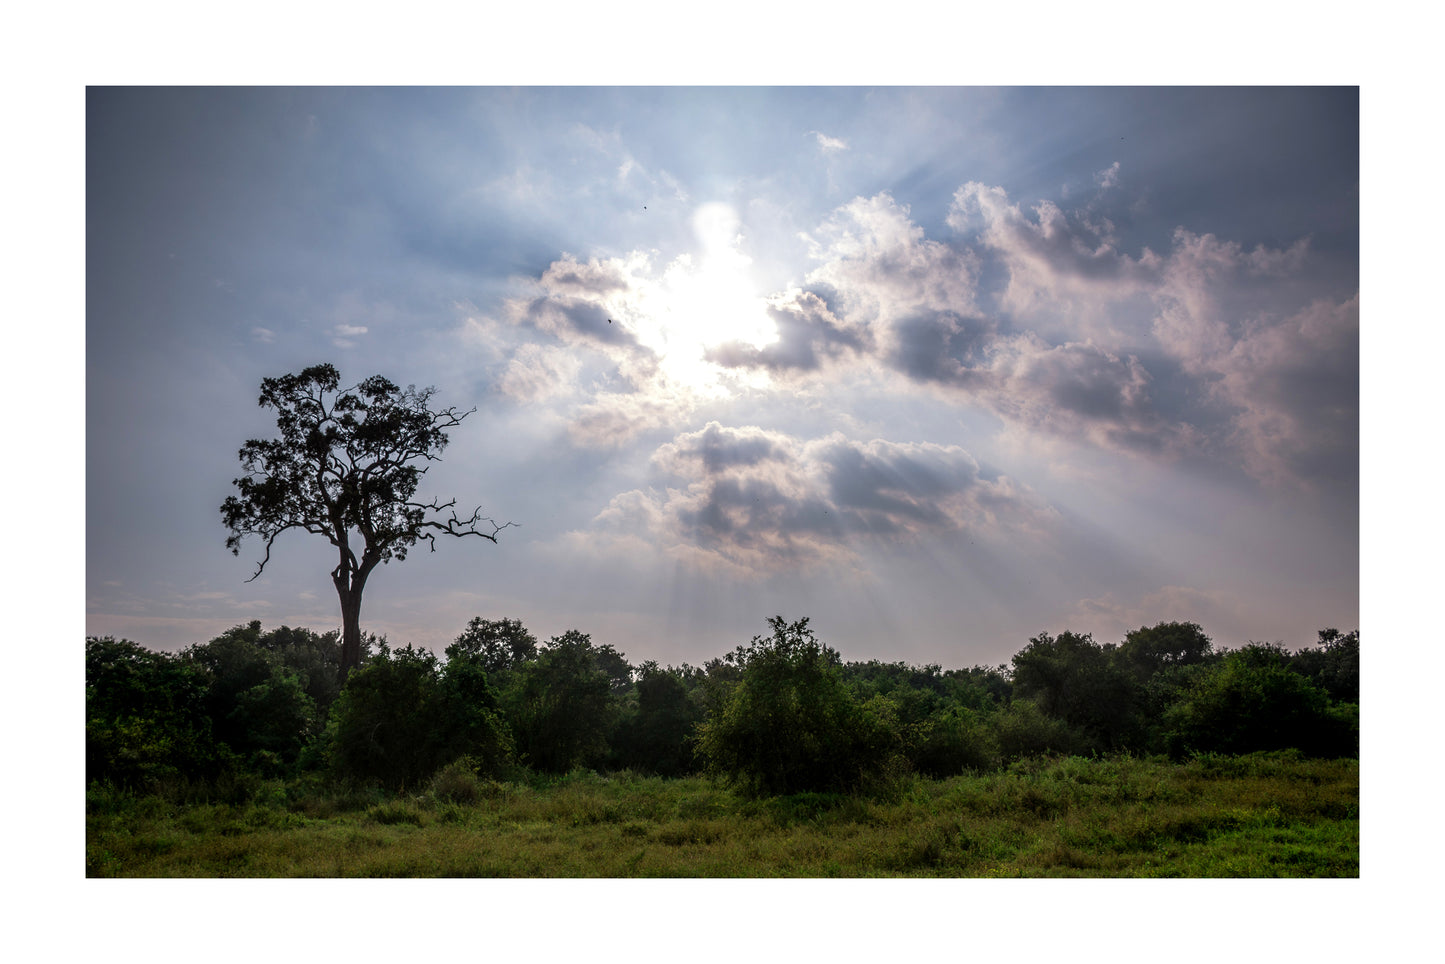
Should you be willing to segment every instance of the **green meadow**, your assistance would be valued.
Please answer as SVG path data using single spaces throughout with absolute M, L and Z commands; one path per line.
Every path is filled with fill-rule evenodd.
M 707 777 L 662 778 L 623 772 L 602 776 L 588 771 L 502 783 L 457 767 L 441 771 L 421 793 L 388 794 L 376 789 L 345 789 L 322 781 L 241 779 L 230 785 L 179 783 L 139 795 L 96 782 L 87 792 L 86 873 L 88 877 L 1353 877 L 1359 876 L 1358 760 L 1308 758 L 1293 750 L 1233 756 L 1203 754 L 1177 763 L 1162 757 L 1032 757 L 998 770 L 939 779 L 907 775 L 866 793 L 800 793 L 768 797 L 747 794 Z

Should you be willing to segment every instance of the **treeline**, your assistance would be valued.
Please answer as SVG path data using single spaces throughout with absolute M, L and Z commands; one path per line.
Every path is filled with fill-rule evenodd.
M 575 630 L 540 643 L 518 620 L 475 618 L 439 658 L 429 651 L 365 637 L 362 665 L 340 682 L 340 635 L 283 627 L 265 633 L 257 620 L 171 656 L 128 641 L 91 637 L 86 642 L 87 779 L 139 790 L 243 774 L 285 778 L 303 774 L 399 790 L 422 787 L 444 769 L 503 779 L 589 768 L 675 776 L 707 772 L 759 794 L 865 790 L 913 772 L 936 777 L 986 770 L 1035 754 L 1229 754 L 1293 748 L 1318 757 L 1358 756 L 1358 631 L 1321 630 L 1317 646 L 1291 653 L 1279 644 L 1250 643 L 1238 649 L 1216 649 L 1197 623 L 1168 622 L 1132 631 L 1119 643 L 1098 644 L 1088 633 L 1039 634 L 1006 665 L 953 670 L 876 661 L 850 662 L 818 640 L 806 621 L 769 620 L 770 633 L 700 666 L 630 665 L 624 654 Z

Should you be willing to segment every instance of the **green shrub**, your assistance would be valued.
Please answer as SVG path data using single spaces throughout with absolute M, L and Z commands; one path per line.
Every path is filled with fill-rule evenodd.
M 432 779 L 430 791 L 435 798 L 445 802 L 469 805 L 477 803 L 482 797 L 481 781 L 477 772 L 477 763 L 473 758 L 463 757 L 441 768 Z
M 913 756 L 914 767 L 922 774 L 935 777 L 947 777 L 970 771 L 990 770 L 998 765 L 1001 751 L 997 732 L 984 715 L 972 710 L 954 708 L 936 714 L 928 720 L 924 733 Z
M 493 773 L 507 764 L 511 757 L 511 739 L 494 708 L 496 700 L 481 669 L 462 660 L 448 666 L 444 676 L 433 654 L 408 646 L 395 652 L 383 647 L 378 657 L 351 674 L 333 706 L 326 734 L 332 767 L 340 776 L 376 782 L 393 789 L 424 785 L 438 769 L 462 756 L 470 756 L 476 765 Z
M 1045 753 L 1072 754 L 1086 751 L 1088 741 L 1064 721 L 1047 715 L 1031 700 L 1015 699 L 1007 707 L 995 714 L 991 719 L 1000 756 L 1004 762 Z
M 1135 671 L 1117 646 L 1094 643 L 1091 635 L 1065 631 L 1054 637 L 1044 633 L 1030 640 L 1029 646 L 1012 657 L 1014 694 L 1033 700 L 1045 714 L 1065 721 L 1077 736 L 1087 738 L 1089 750 L 1119 749 L 1136 741 L 1139 732 L 1140 684 Z
M 1203 752 L 1238 754 L 1294 748 L 1313 756 L 1344 757 L 1358 755 L 1358 707 L 1332 703 L 1326 693 L 1294 670 L 1271 647 L 1253 646 L 1227 654 L 1225 660 L 1200 677 L 1181 702 L 1170 708 L 1164 719 L 1168 751 L 1176 757 Z
M 535 660 L 525 663 L 513 672 L 503 699 L 518 749 L 527 765 L 548 773 L 565 773 L 574 768 L 600 765 L 607 750 L 607 735 L 612 723 L 612 681 L 599 665 L 602 648 L 592 646 L 589 635 L 573 630 L 551 639 Z
M 108 781 L 134 789 L 150 789 L 175 780 L 213 778 L 235 764 L 232 753 L 215 739 L 206 705 L 207 681 L 204 673 L 180 659 L 147 649 L 128 640 L 91 637 L 86 639 L 86 764 L 88 781 Z
M 613 755 L 616 762 L 623 767 L 664 776 L 678 776 L 696 771 L 698 767 L 693 741 L 695 727 L 704 719 L 704 710 L 700 700 L 690 694 L 679 670 L 660 668 L 657 663 L 650 661 L 641 665 L 636 685 L 636 707 L 621 720 L 614 739 Z
M 774 616 L 772 638 L 758 637 L 732 657 L 743 666 L 741 680 L 724 695 L 720 710 L 699 726 L 698 748 L 710 772 L 759 794 L 774 795 L 808 791 L 841 792 L 856 790 L 896 769 L 907 744 L 891 703 L 877 696 L 865 704 L 856 700 L 840 673 L 837 654 L 819 643 L 807 626 L 807 618 L 790 625 Z

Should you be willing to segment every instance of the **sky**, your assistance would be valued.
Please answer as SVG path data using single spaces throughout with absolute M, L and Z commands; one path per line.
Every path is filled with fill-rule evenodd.
M 1360 113 L 1358 88 L 806 88 L 92 88 L 85 95 L 86 631 L 174 651 L 251 620 L 324 630 L 340 625 L 326 540 L 294 532 L 281 537 L 261 578 L 248 582 L 264 549 L 254 537 L 230 554 L 218 506 L 233 490 L 242 442 L 274 434 L 274 416 L 256 405 L 261 379 L 330 361 L 348 386 L 374 374 L 436 390 L 436 403 L 471 410 L 419 491 L 513 524 L 498 541 L 448 540 L 373 573 L 363 602 L 362 629 L 441 651 L 474 616 L 519 618 L 541 641 L 576 628 L 640 661 L 699 665 L 765 631 L 767 617 L 803 618 L 847 659 L 997 666 L 1040 633 L 1087 632 L 1103 643 L 1164 620 L 1197 621 L 1220 647 L 1256 640 L 1308 646 L 1322 627 L 1357 628 L 1360 609 Z

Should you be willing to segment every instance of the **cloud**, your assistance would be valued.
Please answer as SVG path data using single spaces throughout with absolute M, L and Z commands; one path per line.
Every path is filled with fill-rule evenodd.
M 675 425 L 695 408 L 696 400 L 686 393 L 669 393 L 660 390 L 641 392 L 597 392 L 591 401 L 576 407 L 570 416 L 567 428 L 568 435 L 575 443 L 594 448 L 615 448 L 645 433 Z
M 1153 400 L 1152 376 L 1136 356 L 1119 354 L 1086 342 L 1050 346 L 1035 336 L 1023 335 L 1010 339 L 992 356 L 988 370 L 977 374 L 974 394 L 1007 420 L 1056 436 L 1089 441 L 1104 448 L 1174 458 L 1198 442 L 1193 426 L 1162 414 Z
M 810 283 L 827 285 L 837 292 L 850 319 L 872 321 L 931 311 L 948 311 L 965 314 L 976 311 L 977 258 L 972 254 L 926 238 L 923 229 L 909 220 L 909 206 L 899 204 L 886 192 L 868 199 L 856 198 L 836 211 L 813 235 L 806 235 L 813 257 L 824 263 L 807 277 Z
M 819 295 L 813 292 L 794 289 L 771 301 L 767 312 L 777 329 L 777 340 L 761 347 L 746 341 L 727 342 L 707 349 L 705 357 L 710 362 L 728 368 L 761 368 L 775 375 L 796 372 L 816 372 L 831 361 L 866 351 L 871 340 L 867 329 L 838 319 Z
M 564 254 L 563 258 L 549 265 L 537 283 L 540 293 L 525 304 L 520 315 L 528 322 L 568 343 L 636 348 L 637 337 L 627 326 L 611 318 L 608 308 L 614 304 L 621 305 L 635 286 L 633 272 L 636 266 L 615 258 L 601 260 L 594 258 L 585 263 L 578 262 L 573 256 Z
M 1049 200 L 1039 202 L 1030 218 L 1017 204 L 1011 204 L 1004 189 L 969 181 L 956 191 L 946 221 L 959 232 L 977 231 L 980 245 L 1002 260 L 1010 278 L 1003 303 L 1013 311 L 1025 313 L 1064 299 L 1088 297 L 1118 301 L 1137 293 L 1158 280 L 1162 260 L 1146 246 L 1137 259 L 1118 251 L 1109 221 L 1068 214 Z
M 497 382 L 498 389 L 516 402 L 535 402 L 570 392 L 581 369 L 581 362 L 565 348 L 526 343 L 517 348 Z
M 1162 285 L 1153 295 L 1158 308 L 1152 328 L 1157 342 L 1203 387 L 1201 393 L 1217 420 L 1215 441 L 1238 457 L 1243 470 L 1271 486 L 1312 487 L 1316 482 L 1347 480 L 1358 476 L 1359 293 L 1340 301 L 1319 298 L 1302 307 L 1281 309 L 1273 284 L 1276 276 L 1289 276 L 1306 259 L 1307 241 L 1282 250 L 1257 247 L 1247 253 L 1241 245 L 1179 229 Z
M 980 405 L 1009 422 L 1048 434 L 1128 452 L 1171 456 L 1188 447 L 1194 436 L 1189 426 L 1162 413 L 1154 403 L 1151 374 L 1137 354 L 1105 348 L 1088 341 L 1053 342 L 1028 330 L 1007 334 L 998 314 L 982 308 L 977 284 L 982 262 L 979 254 L 927 239 L 907 210 L 885 193 L 869 199 L 858 198 L 837 210 L 808 241 L 822 264 L 807 276 L 811 289 L 776 299 L 771 310 L 780 339 L 761 348 L 728 343 L 709 352 L 709 360 L 728 367 L 763 369 L 774 375 L 792 375 L 848 365 L 879 366 L 903 376 L 907 382 L 943 392 L 953 403 Z M 1000 191 L 969 185 L 959 193 L 979 202 L 990 226 L 1009 221 L 1028 238 L 1059 231 L 1048 208 L 1040 225 L 1025 220 Z M 1078 244 L 1047 240 L 1045 254 L 1082 258 Z
M 847 334 L 832 341 L 859 353 L 870 351 L 874 359 L 915 381 L 965 386 L 972 384 L 974 368 L 981 363 L 997 332 L 997 323 L 979 308 L 978 296 L 979 259 L 974 253 L 925 238 L 923 229 L 909 219 L 909 209 L 884 193 L 869 199 L 858 198 L 836 211 L 809 240 L 814 256 L 823 263 L 807 276 L 811 287 L 827 293 L 836 310 L 826 328 L 814 324 L 815 331 Z
M 1094 174 L 1095 181 L 1101 188 L 1106 189 L 1116 186 L 1118 182 L 1120 167 L 1120 162 L 1115 161 L 1111 166 Z
M 818 131 L 810 131 L 809 133 L 815 136 L 820 149 L 826 154 L 830 154 L 840 152 L 848 149 L 848 144 L 841 139 L 830 137 Z
M 334 345 L 341 348 L 355 347 L 354 337 L 367 334 L 369 329 L 365 326 L 359 326 L 342 323 L 334 326 L 330 331 Z
M 657 354 L 640 341 L 637 321 L 655 284 L 649 280 L 650 261 L 643 253 L 624 258 L 593 259 L 583 262 L 567 253 L 545 269 L 540 277 L 530 283 L 530 295 L 508 301 L 505 313 L 510 323 L 549 335 L 563 346 L 591 351 L 613 363 L 622 377 L 634 388 L 647 383 L 656 370 Z M 528 375 L 546 376 L 536 370 L 544 356 L 534 355 L 516 361 L 514 386 L 519 390 L 543 384 Z
M 969 181 L 954 192 L 946 222 L 961 236 L 947 243 L 930 238 L 889 193 L 852 199 L 803 237 L 817 263 L 798 286 L 774 295 L 748 324 L 777 333 L 708 342 L 687 324 L 703 303 L 679 298 L 708 266 L 682 254 L 658 272 L 647 253 L 584 261 L 566 254 L 540 274 L 531 297 L 512 303 L 511 318 L 568 346 L 592 350 L 616 366 L 569 415 L 569 434 L 580 444 L 610 446 L 679 423 L 707 400 L 726 396 L 724 373 L 752 377 L 750 391 L 797 390 L 804 379 L 892 372 L 896 387 L 925 389 L 955 404 L 980 408 L 1032 433 L 1153 459 L 1205 458 L 1232 464 L 1267 485 L 1304 485 L 1311 476 L 1349 477 L 1357 451 L 1358 299 L 1299 305 L 1299 277 L 1309 258 L 1308 238 L 1280 248 L 1245 245 L 1178 228 L 1166 253 L 1122 251 L 1108 216 L 1093 207 L 1069 212 L 1046 200 L 1026 211 L 999 188 Z M 580 376 L 577 363 L 536 348 L 515 354 L 501 379 L 502 390 L 518 400 L 557 397 Z M 718 222 L 714 247 L 734 255 L 738 224 Z M 1114 183 L 1118 163 L 1098 173 L 1102 187 Z
M 580 123 L 571 128 L 573 141 L 585 150 L 586 154 L 603 162 L 601 170 L 608 173 L 595 184 L 584 181 L 579 193 L 587 194 L 604 189 L 608 191 L 619 190 L 629 191 L 634 196 L 669 196 L 681 201 L 687 201 L 687 193 L 683 185 L 674 175 L 663 169 L 651 170 L 633 154 L 618 131 L 600 131 Z
M 1111 222 L 1090 212 L 1065 212 L 1045 200 L 1028 216 L 999 188 L 970 182 L 956 191 L 947 222 L 957 230 L 976 232 L 982 256 L 999 258 L 1009 277 L 1000 307 L 1020 333 L 990 342 L 985 331 L 976 343 L 982 364 L 953 364 L 958 354 L 925 329 L 914 339 L 915 357 L 944 359 L 934 370 L 902 368 L 909 376 L 961 387 L 1006 419 L 1059 435 L 1075 435 L 1105 447 L 1175 457 L 1188 451 L 1233 463 L 1266 484 L 1298 486 L 1321 474 L 1348 477 L 1357 458 L 1358 296 L 1340 303 L 1292 304 L 1310 247 L 1307 237 L 1282 248 L 1245 245 L 1178 228 L 1163 256 L 1145 247 L 1136 258 L 1118 250 Z M 1171 361 L 1171 408 L 1160 407 L 1153 374 L 1142 360 L 1146 353 Z M 1064 330 L 1094 331 L 1104 342 L 1046 339 L 1057 318 Z M 1100 174 L 1102 185 L 1118 172 L 1113 166 Z
M 275 342 L 276 338 L 275 332 L 266 328 L 257 326 L 252 328 L 251 332 L 253 340 L 259 343 L 266 344 L 271 344 Z
M 1359 391 L 1359 295 L 1341 303 L 1320 300 L 1276 323 L 1265 323 L 1246 333 L 1230 347 L 1228 353 L 1213 360 L 1212 367 L 1220 377 L 1213 385 L 1214 397 L 1236 408 L 1229 440 L 1242 452 L 1245 471 L 1275 486 L 1355 479 L 1358 473 Z
M 640 538 L 685 563 L 756 579 L 783 570 L 821 566 L 856 567 L 860 564 L 859 544 L 904 541 L 975 528 L 1040 533 L 1057 514 L 1030 492 L 1006 477 L 984 478 L 976 461 L 962 448 L 925 443 L 859 442 L 837 433 L 812 441 L 757 427 L 726 427 L 714 421 L 699 431 L 681 434 L 657 450 L 651 462 L 667 483 L 662 489 L 636 490 L 618 495 L 596 519 L 597 529 L 614 537 Z

